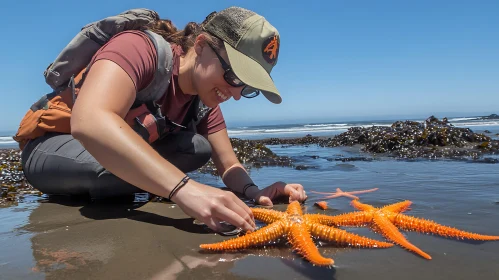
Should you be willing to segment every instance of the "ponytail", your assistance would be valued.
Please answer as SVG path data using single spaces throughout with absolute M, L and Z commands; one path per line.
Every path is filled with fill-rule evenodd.
M 176 26 L 168 19 L 160 19 L 150 24 L 147 29 L 161 36 L 170 43 L 172 43 L 180 46 L 185 54 L 192 47 L 193 47 L 196 39 L 199 34 L 205 34 L 209 42 L 218 49 L 223 48 L 223 42 L 219 39 L 202 30 L 201 26 L 195 22 L 191 22 L 187 23 L 183 30 L 178 30 Z

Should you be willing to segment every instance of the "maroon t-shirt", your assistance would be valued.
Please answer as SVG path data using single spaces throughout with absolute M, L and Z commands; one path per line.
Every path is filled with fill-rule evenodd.
M 137 92 L 145 88 L 152 80 L 156 71 L 157 53 L 153 44 L 145 33 L 138 31 L 126 31 L 116 35 L 112 38 L 102 47 L 97 52 L 94 56 L 91 63 L 101 59 L 111 60 L 121 67 L 131 78 L 135 86 Z M 162 113 L 175 123 L 181 123 L 187 113 L 190 106 L 194 100 L 195 96 L 183 93 L 178 84 L 179 64 L 182 53 L 181 47 L 171 43 L 174 56 L 172 77 L 166 98 L 162 97 L 159 102 L 162 104 Z M 227 127 L 219 106 L 217 106 L 196 126 L 199 134 L 206 135 L 214 133 Z

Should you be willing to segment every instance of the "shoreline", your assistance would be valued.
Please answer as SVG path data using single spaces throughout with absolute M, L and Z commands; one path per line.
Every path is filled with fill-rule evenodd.
M 230 140 L 238 159 L 247 169 L 273 166 L 290 167 L 299 170 L 308 170 L 309 166 L 295 163 L 295 159 L 287 156 L 278 155 L 266 146 L 277 145 L 283 147 L 316 145 L 323 148 L 348 147 L 359 147 L 359 156 L 347 157 L 336 157 L 327 160 L 336 161 L 370 161 L 373 157 L 400 160 L 455 160 L 460 161 L 492 164 L 499 163 L 499 141 L 482 133 L 476 133 L 468 128 L 458 128 L 444 120 L 440 120 L 432 116 L 422 123 L 411 121 L 398 121 L 389 126 L 351 127 L 345 132 L 328 136 L 313 136 L 309 133 L 303 137 L 269 137 L 248 140 L 231 137 Z M 22 170 L 20 159 L 21 151 L 16 148 L 0 148 L 0 185 L 0 206 L 15 202 L 20 195 L 27 194 L 42 194 L 34 189 L 27 181 Z M 218 176 L 216 168 L 211 158 L 198 172 Z

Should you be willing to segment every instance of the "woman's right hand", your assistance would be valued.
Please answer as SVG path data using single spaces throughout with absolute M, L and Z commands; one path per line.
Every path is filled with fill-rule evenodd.
M 172 199 L 186 214 L 202 222 L 214 231 L 218 232 L 223 231 L 220 222 L 224 221 L 232 225 L 247 231 L 254 231 L 256 227 L 253 215 L 249 207 L 232 192 L 226 191 L 196 182 L 190 179 L 186 185 L 176 192 Z

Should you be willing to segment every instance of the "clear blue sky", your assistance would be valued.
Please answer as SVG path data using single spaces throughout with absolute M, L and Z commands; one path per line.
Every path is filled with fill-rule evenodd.
M 283 96 L 283 103 L 279 105 L 270 104 L 263 96 L 252 100 L 231 101 L 221 107 L 229 125 L 300 121 L 332 121 L 368 117 L 401 116 L 438 114 L 442 112 L 477 113 L 499 113 L 499 1 L 421 1 L 352 1 L 192 1 L 155 1 L 107 0 L 67 1 L 55 0 L 33 1 L 8 1 L 2 4 L 1 44 L 0 91 L 0 130 L 14 130 L 30 105 L 51 88 L 45 84 L 42 72 L 59 52 L 86 23 L 136 7 L 145 7 L 157 10 L 162 18 L 170 18 L 179 28 L 189 21 L 202 21 L 208 13 L 234 5 L 251 9 L 264 16 L 281 32 L 281 45 L 279 62 L 274 69 L 273 77 Z

